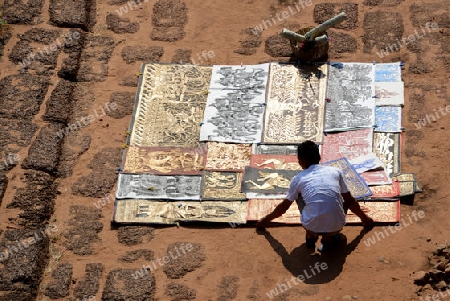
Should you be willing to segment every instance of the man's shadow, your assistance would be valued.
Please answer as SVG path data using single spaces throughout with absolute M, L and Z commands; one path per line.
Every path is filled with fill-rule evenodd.
M 321 284 L 330 282 L 338 276 L 341 272 L 347 256 L 353 251 L 367 232 L 371 231 L 363 228 L 358 235 L 351 242 L 347 244 L 347 237 L 343 234 L 339 242 L 333 250 L 326 252 L 313 254 L 313 250 L 306 248 L 306 243 L 304 243 L 288 253 L 285 247 L 266 230 L 257 230 L 258 234 L 264 235 L 274 250 L 282 259 L 283 264 L 286 268 L 295 277 L 297 277 L 305 283 L 310 284 Z M 303 275 L 304 280 L 298 276 Z M 320 239 L 317 245 L 320 246 Z

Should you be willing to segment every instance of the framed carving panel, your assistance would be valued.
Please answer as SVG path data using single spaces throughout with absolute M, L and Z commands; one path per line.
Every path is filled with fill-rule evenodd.
M 174 224 L 178 222 L 214 222 L 231 223 L 246 224 L 247 202 L 220 202 L 216 201 L 212 202 L 181 201 L 173 202 L 167 202 L 151 200 L 133 199 L 128 200 L 116 200 L 115 204 L 113 220 L 118 223 L 143 223 L 166 224 Z
M 201 175 L 205 161 L 205 156 L 197 151 L 195 148 L 179 148 L 141 147 L 131 146 L 126 149 L 124 163 L 122 169 L 124 173 L 149 173 L 163 175 Z
M 139 96 L 134 111 L 130 129 L 131 134 L 128 143 L 133 146 L 162 146 L 185 147 L 198 147 L 200 143 L 198 138 L 200 133 L 200 124 L 202 120 L 207 98 L 207 93 L 211 77 L 212 68 L 204 66 L 148 63 L 142 66 L 141 73 L 143 73 L 142 80 L 139 87 Z

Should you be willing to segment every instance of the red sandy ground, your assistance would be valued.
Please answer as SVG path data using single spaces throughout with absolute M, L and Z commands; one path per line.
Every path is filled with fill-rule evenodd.
M 358 300 L 419 300 L 415 292 L 417 288 L 413 283 L 413 272 L 427 268 L 427 256 L 436 246 L 447 242 L 450 223 L 448 216 L 448 182 L 450 178 L 447 131 L 450 126 L 450 117 L 444 116 L 419 130 L 424 136 L 411 142 L 417 132 L 412 119 L 407 117 L 411 112 L 410 96 L 424 93 L 425 99 L 419 116 L 448 105 L 448 100 L 444 99 L 446 86 L 449 82 L 448 67 L 438 62 L 439 45 L 432 45 L 425 37 L 423 43 L 431 48 L 419 56 L 405 48 L 380 60 L 373 49 L 371 53 L 363 53 L 364 13 L 380 10 L 400 13 L 403 17 L 404 35 L 412 34 L 416 28 L 410 20 L 410 1 L 391 6 L 365 6 L 362 0 L 357 0 L 359 13 L 356 29 L 345 32 L 356 38 L 358 47 L 356 53 L 344 53 L 336 60 L 346 62 L 393 62 L 401 60 L 406 64 L 403 74 L 405 85 L 405 102 L 403 124 L 406 128 L 402 147 L 402 172 L 415 172 L 425 192 L 416 196 L 414 205 L 401 205 L 401 217 L 407 220 L 413 211 L 424 210 L 425 217 L 369 247 L 364 244 L 365 240 L 384 228 L 380 225 L 364 236 L 353 252 L 344 258 L 329 261 L 329 269 L 312 278 L 310 284 L 300 283 L 278 300 L 323 300 L 327 297 L 340 301 L 344 295 L 358 296 Z M 105 268 L 95 300 L 100 300 L 108 271 L 114 268 L 141 268 L 143 261 L 127 264 L 116 261 L 127 251 L 140 248 L 153 249 L 156 258 L 163 258 L 168 244 L 178 241 L 201 243 L 205 247 L 206 259 L 202 267 L 175 281 L 197 290 L 197 300 L 217 300 L 218 285 L 223 276 L 236 276 L 238 285 L 236 300 L 267 300 L 266 292 L 305 269 L 310 272 L 309 265 L 325 260 L 319 255 L 313 256 L 297 248 L 303 244 L 305 231 L 300 227 L 274 227 L 267 230 L 277 242 L 272 246 L 266 236 L 257 234 L 253 227 L 205 227 L 201 228 L 179 227 L 157 228 L 154 239 L 149 242 L 130 247 L 118 243 L 117 231 L 110 226 L 112 206 L 102 208 L 104 229 L 100 232 L 101 242 L 95 246 L 96 255 L 79 256 L 66 251 L 58 261 L 73 263 L 73 278 L 83 278 L 86 263 L 102 262 Z M 274 0 L 187 1 L 189 21 L 185 27 L 186 35 L 182 40 L 174 42 L 155 42 L 150 39 L 153 0 L 143 3 L 140 8 L 124 16 L 140 23 L 141 29 L 135 34 L 116 34 L 106 29 L 105 20 L 107 12 L 112 12 L 120 6 L 111 6 L 104 0 L 98 0 L 97 24 L 93 33 L 114 37 L 117 44 L 109 64 L 107 81 L 91 84 L 96 99 L 92 110 L 107 102 L 113 91 L 136 91 L 135 88 L 117 85 L 124 77 L 138 72 L 142 61 L 127 65 L 120 56 L 124 46 L 152 45 L 165 47 L 161 62 L 170 62 L 176 48 L 191 49 L 193 59 L 204 50 L 214 52 L 215 56 L 203 64 L 252 64 L 279 60 L 264 53 L 264 39 L 281 31 L 284 22 L 279 22 L 262 33 L 263 42 L 254 55 L 245 56 L 232 52 L 239 47 L 240 30 L 258 25 L 272 14 L 271 6 L 280 11 L 287 9 Z M 68 208 L 73 205 L 93 206 L 98 199 L 76 196 L 71 193 L 73 182 L 91 172 L 86 167 L 97 152 L 105 146 L 120 147 L 125 140 L 124 133 L 130 122 L 131 115 L 118 120 L 106 117 L 81 130 L 92 138 L 90 149 L 78 159 L 72 176 L 60 182 L 54 217 L 60 224 L 68 220 Z M 18 68 L 6 58 L 17 39 L 16 34 L 25 32 L 32 26 L 14 25 L 14 36 L 5 48 L 5 55 L 0 63 L 0 77 L 18 72 Z M 326 2 L 313 0 L 313 5 L 305 8 L 302 13 L 290 17 L 285 21 L 298 23 L 302 27 L 314 25 L 313 14 L 314 5 Z M 12 187 L 22 185 L 18 177 L 23 171 L 18 166 L 8 173 L 10 182 L 3 201 L 2 210 L 12 199 L 14 191 Z M 164 293 L 164 286 L 171 281 L 159 268 L 155 273 L 157 285 L 156 300 L 170 300 Z M 431 72 L 424 74 L 412 74 L 408 68 L 419 59 L 432 68 Z M 362 226 L 348 226 L 343 231 L 349 243 L 359 235 Z M 285 259 L 298 267 L 291 272 L 285 267 L 279 253 L 286 251 Z M 428 3 L 444 6 L 447 0 L 420 1 L 424 6 Z M 39 117 L 46 111 L 43 103 L 40 114 L 33 119 L 40 126 L 44 124 Z M 0 215 L 0 224 L 4 229 L 9 223 L 6 215 Z M 45 2 L 42 18 L 47 21 L 49 0 Z M 425 91 L 419 88 L 423 83 L 432 87 Z M 53 28 L 45 22 L 37 26 L 43 28 Z M 20 156 L 25 159 L 28 150 L 22 149 Z M 45 273 L 43 283 L 50 281 L 49 273 Z M 41 293 L 36 300 L 49 300 Z M 55 261 L 51 257 L 49 266 L 55 266 Z M 343 3 L 343 1 L 329 1 L 326 3 Z M 56 74 L 51 80 L 56 84 Z M 396 1 L 384 1 L 388 4 Z

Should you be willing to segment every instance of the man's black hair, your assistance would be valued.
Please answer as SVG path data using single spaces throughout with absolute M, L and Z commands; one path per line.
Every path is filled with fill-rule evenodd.
M 308 140 L 299 144 L 297 150 L 297 154 L 298 158 L 304 159 L 309 161 L 312 164 L 319 164 L 319 163 L 321 159 L 320 155 L 319 148 L 313 141 Z

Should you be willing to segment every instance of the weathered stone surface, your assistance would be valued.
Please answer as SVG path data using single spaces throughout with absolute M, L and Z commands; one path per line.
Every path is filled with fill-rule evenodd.
M 121 56 L 128 65 L 137 61 L 154 62 L 158 62 L 162 56 L 164 52 L 163 48 L 160 46 L 127 46 L 123 48 Z
M 5 0 L 3 6 L 3 15 L 8 17 L 8 23 L 15 24 L 28 24 L 32 25 L 40 23 L 44 20 L 40 17 L 44 3 L 44 0 Z
M 49 241 L 48 235 L 51 233 L 50 230 L 45 231 L 45 226 L 36 231 L 25 229 L 6 230 L 0 244 L 0 260 L 2 264 L 2 268 L 0 268 L 0 291 L 9 292 L 9 297 L 15 299 L 3 299 L 6 300 L 33 300 L 37 293 L 42 274 L 48 261 L 47 252 Z M 18 246 L 19 241 L 26 241 L 31 243 L 26 248 Z M 30 299 L 23 299 L 28 296 Z M 33 242 L 30 238 L 34 238 Z
M 63 130 L 64 125 L 60 123 L 50 123 L 45 127 L 43 127 L 28 151 L 28 156 L 21 165 L 22 168 L 40 170 L 50 174 L 54 174 L 58 165 L 61 148 L 62 137 L 57 133 Z
M 28 74 L 20 74 L 18 75 L 10 75 L 5 77 L 0 80 L 0 118 L 8 118 L 15 119 L 17 118 L 30 119 L 39 112 L 40 106 L 42 103 L 47 92 L 50 82 L 48 77 L 39 76 Z
M 103 225 L 100 220 L 101 216 L 101 210 L 92 207 L 78 206 L 71 206 L 69 209 L 70 218 L 68 222 L 69 228 L 62 234 L 66 239 L 63 244 L 69 250 L 78 255 L 85 255 L 96 254 L 95 245 L 101 241 L 100 236 L 97 234 L 103 229 Z
M 89 35 L 84 42 L 84 47 L 81 53 L 79 67 L 76 79 L 81 82 L 101 82 L 105 80 L 108 73 L 108 63 L 115 46 L 113 37 Z
M 50 17 L 50 21 L 56 25 L 62 27 L 78 27 L 84 30 L 88 31 L 92 30 L 96 22 L 96 0 L 75 0 L 71 1 L 59 0 L 51 0 L 49 10 Z
M 364 25 L 364 34 L 363 38 L 364 46 L 364 52 L 371 53 L 374 48 L 379 51 L 383 50 L 387 52 L 385 56 L 392 52 L 401 51 L 397 41 L 403 37 L 404 33 L 403 19 L 400 13 L 380 11 L 374 11 L 365 13 L 363 27 Z
M 7 205 L 7 209 L 19 209 L 24 211 L 17 216 L 19 217 L 11 220 L 14 223 L 32 229 L 38 229 L 47 223 L 54 211 L 54 200 L 56 196 L 56 185 L 54 182 L 54 177 L 42 171 L 31 170 L 25 171 L 24 175 L 21 179 L 25 186 L 18 188 L 11 203 Z
M 127 18 L 120 18 L 117 14 L 109 13 L 106 18 L 106 22 L 109 29 L 115 33 L 121 34 L 124 33 L 136 33 L 139 29 L 139 23 L 137 22 L 132 22 Z
M 110 97 L 109 105 L 111 108 L 113 103 L 118 107 L 113 110 L 109 110 L 106 114 L 112 118 L 119 119 L 132 114 L 134 106 L 136 94 L 133 92 L 117 91 L 119 92 L 113 92 Z
M 138 301 L 153 301 L 154 299 L 156 288 L 156 283 L 154 275 L 148 270 L 143 271 L 142 269 L 116 269 L 109 271 L 102 295 L 102 301 L 117 301 L 121 300 Z
M 314 22 L 321 24 L 322 23 L 335 16 L 341 12 L 345 12 L 347 16 L 347 19 L 341 23 L 334 26 L 334 28 L 349 30 L 357 28 L 358 16 L 358 4 L 349 2 L 347 3 L 327 3 L 317 4 L 314 9 Z
M 52 92 L 50 97 L 46 104 L 46 111 L 44 115 L 43 114 L 43 119 L 47 121 L 63 123 L 65 125 L 68 123 L 71 117 L 73 105 L 72 92 L 73 94 L 74 85 L 72 82 L 62 79 L 58 83 L 56 87 Z
M 85 276 L 82 280 L 77 282 L 73 292 L 73 296 L 81 300 L 84 298 L 89 300 L 89 296 L 94 296 L 97 294 L 100 285 L 99 280 L 102 275 L 104 268 L 103 264 L 99 263 L 87 263 L 85 270 Z
M 69 288 L 71 283 L 72 277 L 72 264 L 68 263 L 60 263 L 52 273 L 52 281 L 47 284 L 44 294 L 52 299 L 57 299 L 69 296 Z
M 88 197 L 101 198 L 108 194 L 116 183 L 117 179 L 116 169 L 120 165 L 122 150 L 114 148 L 104 148 L 94 156 L 88 167 L 92 169 L 92 173 L 87 176 L 77 180 L 72 187 L 72 193 L 76 195 L 80 195 Z

